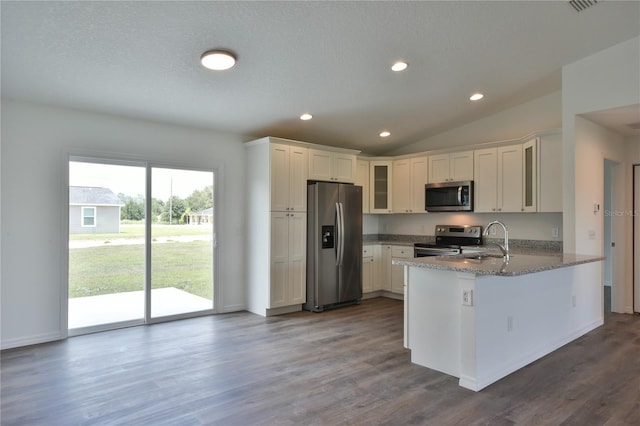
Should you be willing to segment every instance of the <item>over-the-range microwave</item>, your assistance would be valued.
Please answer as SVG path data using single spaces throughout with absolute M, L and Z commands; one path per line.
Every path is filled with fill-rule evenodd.
M 473 211 L 474 206 L 473 181 L 460 181 L 456 182 L 448 182 L 425 184 L 425 210 L 428 212 L 440 212 Z

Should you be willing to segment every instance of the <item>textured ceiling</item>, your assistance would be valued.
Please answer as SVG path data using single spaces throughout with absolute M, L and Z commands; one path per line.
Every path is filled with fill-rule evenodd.
M 603 1 L 579 14 L 566 1 L 372 2 L 17 2 L 1 1 L 2 69 L 2 96 L 208 128 L 245 135 L 247 139 L 269 135 L 357 149 L 374 154 L 386 152 L 493 113 L 501 109 L 560 89 L 560 67 L 640 34 L 640 2 Z M 228 48 L 238 53 L 238 65 L 230 71 L 214 73 L 199 66 L 201 52 L 218 47 Z M 407 60 L 411 66 L 403 73 L 394 73 L 388 68 L 397 58 Z M 476 90 L 487 95 L 481 103 L 471 104 L 467 97 Z M 313 113 L 314 119 L 305 123 L 296 118 L 303 112 Z M 377 134 L 387 128 L 393 135 L 382 141 Z

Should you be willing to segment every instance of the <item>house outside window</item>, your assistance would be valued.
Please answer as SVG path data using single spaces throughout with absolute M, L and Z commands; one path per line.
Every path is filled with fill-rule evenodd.
M 81 217 L 82 219 L 81 226 L 84 227 L 95 227 L 96 225 L 96 208 L 94 207 L 82 207 L 82 213 Z

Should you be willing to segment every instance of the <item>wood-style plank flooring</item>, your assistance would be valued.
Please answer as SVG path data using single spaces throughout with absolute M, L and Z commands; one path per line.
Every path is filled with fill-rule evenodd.
M 403 302 L 379 297 L 358 305 L 318 314 L 303 312 L 266 319 L 246 312 L 226 314 L 80 336 L 58 342 L 4 351 L 1 360 L 1 425 L 9 425 L 323 425 L 593 425 L 640 425 L 640 316 L 608 314 L 604 326 L 477 393 L 458 387 L 457 379 L 410 363 L 410 352 L 403 348 Z

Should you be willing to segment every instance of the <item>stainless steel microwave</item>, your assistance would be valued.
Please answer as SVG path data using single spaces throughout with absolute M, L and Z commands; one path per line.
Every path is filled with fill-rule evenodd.
M 425 184 L 425 210 L 428 212 L 444 212 L 467 211 L 473 211 L 474 204 L 473 181 L 461 181 L 457 182 L 448 182 Z

